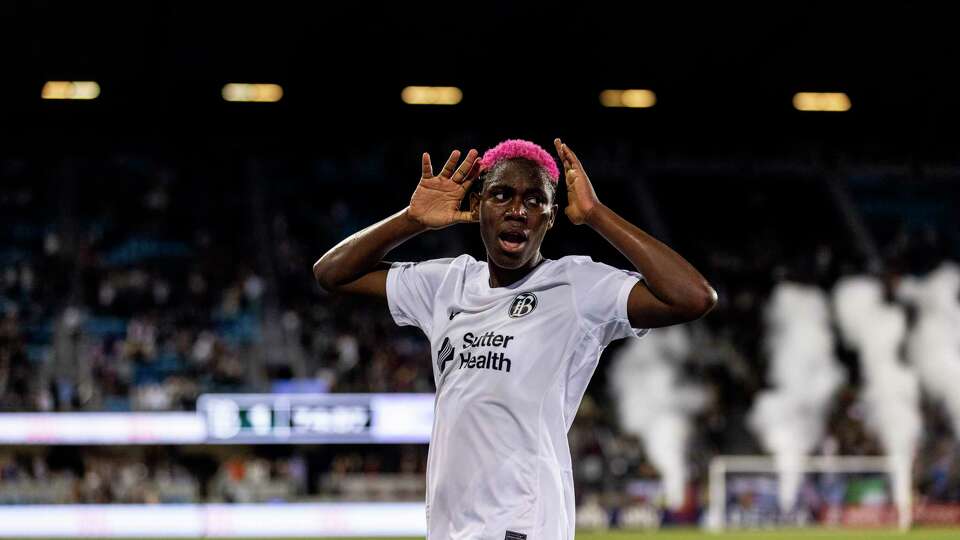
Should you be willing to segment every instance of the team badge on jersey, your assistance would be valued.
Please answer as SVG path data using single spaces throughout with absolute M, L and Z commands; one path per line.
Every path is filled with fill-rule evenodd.
M 511 318 L 519 318 L 527 315 L 535 309 L 537 305 L 537 297 L 532 293 L 526 292 L 520 294 L 515 297 L 509 308 L 508 313 Z

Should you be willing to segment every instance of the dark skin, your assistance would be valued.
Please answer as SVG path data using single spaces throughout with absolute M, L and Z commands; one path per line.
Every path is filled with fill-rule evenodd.
M 520 280 L 542 262 L 540 247 L 545 234 L 554 224 L 559 205 L 551 198 L 546 178 L 520 160 L 496 168 L 480 193 L 470 196 L 470 211 L 459 211 L 460 204 L 479 174 L 479 154 L 472 148 L 461 163 L 459 150 L 453 151 L 439 174 L 433 174 L 429 153 L 422 156 L 422 176 L 408 207 L 350 236 L 329 250 L 313 266 L 315 276 L 322 288 L 328 291 L 370 295 L 386 299 L 386 277 L 390 264 L 382 259 L 390 250 L 417 234 L 459 223 L 479 223 L 487 254 L 491 287 L 505 286 Z M 564 185 L 568 202 L 563 212 L 574 225 L 588 225 L 618 249 L 644 277 L 630 292 L 627 309 L 630 322 L 635 328 L 654 328 L 692 321 L 708 313 L 717 303 L 717 294 L 701 274 L 681 256 L 601 203 L 581 163 L 573 151 L 558 138 L 553 141 L 564 170 Z M 520 247 L 512 250 L 501 241 L 505 230 L 519 231 L 527 237 Z
M 478 216 L 482 239 L 486 248 L 491 287 L 507 286 L 523 278 L 544 259 L 539 249 L 547 231 L 553 226 L 558 208 L 553 199 L 555 190 L 549 188 L 549 179 L 529 162 L 510 160 L 490 173 L 480 193 L 472 193 L 470 199 L 471 213 Z M 504 231 L 517 231 L 527 238 L 519 252 L 514 252 L 504 249 L 499 240 Z

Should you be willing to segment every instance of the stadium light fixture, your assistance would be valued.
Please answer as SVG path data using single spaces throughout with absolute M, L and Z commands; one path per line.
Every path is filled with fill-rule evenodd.
M 92 100 L 97 98 L 100 93 L 100 88 L 97 82 L 93 81 L 47 81 L 44 85 L 41 92 L 41 98 L 48 100 Z
M 257 83 L 228 83 L 223 86 L 222 92 L 222 96 L 225 101 L 232 102 L 259 102 L 263 103 L 280 101 L 283 95 L 283 90 L 281 86 L 277 84 Z
M 793 105 L 796 110 L 808 112 L 844 112 L 849 110 L 852 105 L 850 99 L 845 93 L 829 92 L 798 92 L 793 97 Z
M 605 107 L 647 108 L 653 107 L 656 103 L 656 96 L 653 91 L 646 89 L 609 89 L 601 91 L 599 98 L 601 103 Z
M 462 90 L 456 87 L 442 86 L 406 86 L 401 93 L 401 98 L 403 102 L 409 105 L 455 105 L 462 101 L 463 95 Z

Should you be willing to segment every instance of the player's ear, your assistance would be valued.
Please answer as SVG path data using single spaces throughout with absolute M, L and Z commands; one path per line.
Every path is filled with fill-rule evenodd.
M 472 213 L 477 214 L 479 209 L 480 201 L 480 195 L 478 191 L 472 191 L 469 196 L 469 208 Z
M 551 213 L 547 229 L 551 229 L 554 224 L 556 217 L 557 214 L 559 210 L 559 206 L 557 204 L 553 204 L 551 208 Z

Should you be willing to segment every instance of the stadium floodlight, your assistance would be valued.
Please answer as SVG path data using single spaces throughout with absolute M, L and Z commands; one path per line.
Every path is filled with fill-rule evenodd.
M 228 83 L 223 86 L 222 92 L 222 96 L 225 101 L 232 102 L 251 102 L 270 103 L 280 101 L 283 95 L 283 90 L 281 86 L 277 84 L 265 83 Z
M 463 97 L 463 93 L 460 88 L 449 86 L 406 86 L 401 93 L 401 98 L 403 102 L 409 105 L 455 105 L 461 102 Z
M 656 95 L 653 91 L 646 89 L 608 89 L 602 91 L 599 97 L 601 104 L 605 107 L 648 108 L 653 107 L 656 103 Z
M 47 81 L 44 85 L 41 92 L 41 98 L 47 100 L 92 100 L 97 98 L 100 93 L 100 87 L 98 83 L 94 81 Z
M 798 92 L 793 97 L 793 105 L 796 110 L 808 112 L 843 112 L 847 111 L 851 108 L 852 104 L 849 98 L 845 93 L 831 92 Z

